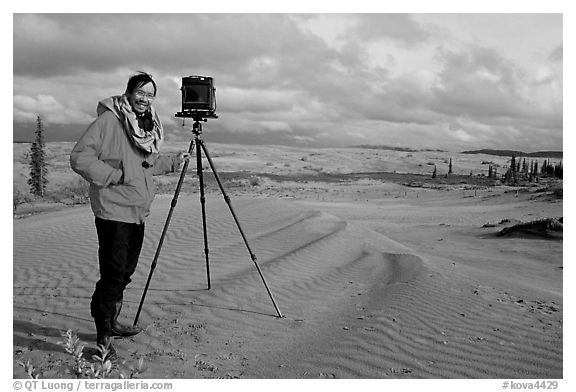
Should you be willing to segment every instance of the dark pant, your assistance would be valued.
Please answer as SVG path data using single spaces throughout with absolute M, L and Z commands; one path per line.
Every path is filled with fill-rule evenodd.
M 100 278 L 96 284 L 91 303 L 91 315 L 95 318 L 112 318 L 115 312 L 116 303 L 122 299 L 124 290 L 131 281 L 131 277 L 136 268 L 144 237 L 144 223 L 138 224 L 121 222 L 96 218 L 95 222 L 96 226 L 99 244 L 99 256 Z

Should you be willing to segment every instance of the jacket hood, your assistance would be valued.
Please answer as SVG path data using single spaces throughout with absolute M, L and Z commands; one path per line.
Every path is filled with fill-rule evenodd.
M 119 110 L 119 105 L 117 104 L 122 98 L 126 98 L 123 96 L 113 96 L 102 100 L 98 102 L 97 109 L 97 115 L 99 116 L 106 111 L 112 111 L 117 117 L 121 118 L 121 114 Z

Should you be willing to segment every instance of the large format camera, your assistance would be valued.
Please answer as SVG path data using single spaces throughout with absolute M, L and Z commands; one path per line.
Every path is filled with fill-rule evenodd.
M 198 119 L 213 118 L 217 118 L 216 112 L 216 105 L 215 88 L 213 85 L 213 78 L 204 76 L 189 76 L 182 78 L 182 85 L 181 89 L 182 95 L 182 111 L 177 113 L 175 117 L 182 117 Z

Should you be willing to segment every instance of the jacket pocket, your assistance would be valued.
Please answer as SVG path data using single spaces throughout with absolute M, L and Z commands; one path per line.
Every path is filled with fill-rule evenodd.
M 149 205 L 147 195 L 143 193 L 143 190 L 133 186 L 121 184 L 110 188 L 103 188 L 100 193 L 100 200 L 102 205 L 106 208 L 106 206 L 131 207 L 145 207 Z

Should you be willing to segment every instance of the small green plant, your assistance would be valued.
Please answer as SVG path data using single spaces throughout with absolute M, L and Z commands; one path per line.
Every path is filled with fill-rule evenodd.
M 72 373 L 76 378 L 103 379 L 116 377 L 120 378 L 135 378 L 141 375 L 145 371 L 143 358 L 139 358 L 137 365 L 133 366 L 127 365 L 130 373 L 127 377 L 125 373 L 118 370 L 108 358 L 110 353 L 107 347 L 100 345 L 97 346 L 98 353 L 91 356 L 93 361 L 92 363 L 83 358 L 85 344 L 79 338 L 76 331 L 70 329 L 61 334 L 65 339 L 61 344 L 64 348 L 66 352 L 72 356 L 74 360 L 71 367 Z M 122 365 L 127 364 L 123 360 Z
M 83 356 L 85 346 L 81 341 L 77 335 L 77 332 L 69 329 L 61 334 L 66 339 L 62 342 L 58 343 L 63 346 L 66 352 L 72 356 L 74 360 L 71 369 L 73 375 L 77 378 L 105 378 L 109 376 L 112 370 L 112 363 L 108 360 L 106 358 L 108 351 L 105 347 L 98 346 L 98 354 L 91 356 L 95 363 L 88 363 Z
M 90 365 L 88 374 L 89 378 L 102 379 L 110 378 L 112 370 L 112 363 L 108 358 L 109 352 L 108 348 L 102 345 L 98 345 L 98 354 L 93 355 L 92 358 L 95 362 Z
M 67 353 L 71 355 L 74 359 L 74 363 L 72 366 L 72 371 L 74 375 L 78 378 L 84 375 L 84 371 L 86 367 L 86 362 L 83 357 L 84 343 L 83 345 L 76 333 L 70 329 L 62 333 L 62 336 L 67 340 L 59 343 L 63 346 Z
M 129 376 L 130 379 L 138 378 L 142 373 L 146 371 L 146 369 L 144 366 L 144 358 L 140 357 L 136 366 L 132 367 L 131 365 L 129 368 L 131 372 Z M 122 372 L 120 375 L 121 378 L 125 378 L 125 376 Z
M 18 364 L 24 368 L 29 378 L 33 379 L 37 379 L 39 378 L 39 374 L 29 360 L 26 360 L 26 362 L 21 361 L 17 361 Z

